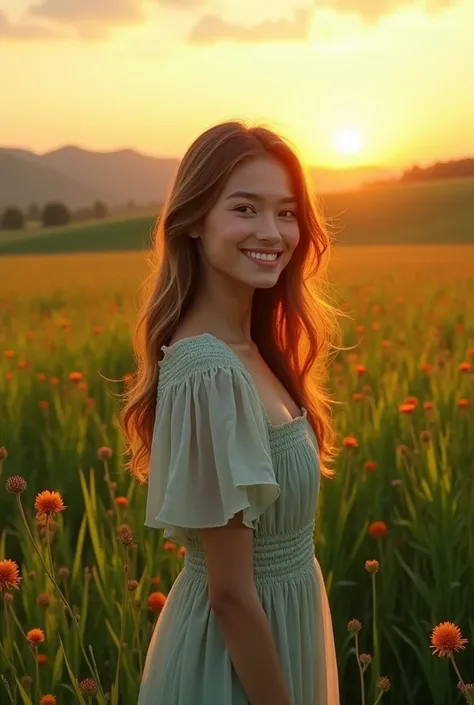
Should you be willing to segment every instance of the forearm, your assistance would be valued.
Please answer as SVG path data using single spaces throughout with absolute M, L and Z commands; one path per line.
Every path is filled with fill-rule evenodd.
M 251 705 L 293 705 L 283 671 L 273 634 L 263 607 L 256 594 L 255 598 L 246 601 L 240 600 L 230 602 L 214 610 L 223 635 L 233 665 Z

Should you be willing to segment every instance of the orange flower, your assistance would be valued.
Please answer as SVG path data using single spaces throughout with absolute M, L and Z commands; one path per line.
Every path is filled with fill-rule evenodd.
M 51 694 L 45 694 L 47 695 L 42 695 L 40 699 L 40 705 L 56 705 L 56 697 Z
M 362 364 L 358 364 L 355 368 L 356 371 L 359 376 L 366 374 L 367 370 L 366 366 Z
M 69 380 L 76 383 L 77 382 L 82 381 L 83 377 L 83 374 L 80 372 L 71 372 L 69 375 Z
M 158 576 L 156 576 L 151 579 L 151 584 L 154 585 L 159 585 L 161 582 L 161 578 Z
M 46 654 L 39 653 L 37 656 L 37 663 L 40 665 L 44 665 L 48 662 L 48 658 Z
M 422 371 L 426 373 L 430 373 L 433 371 L 433 367 L 431 364 L 427 363 L 423 363 L 423 364 L 421 367 L 421 371 Z
M 4 357 L 7 359 L 11 359 L 15 356 L 15 352 L 12 350 L 5 350 L 4 353 Z
M 40 400 L 39 403 L 39 407 L 42 409 L 48 409 L 49 407 L 49 402 L 45 400 Z
M 469 372 L 472 366 L 470 362 L 461 362 L 459 365 L 459 370 L 462 372 Z
M 82 390 L 80 391 L 84 391 L 86 390 L 88 386 L 86 382 L 79 382 L 77 385 L 77 389 Z
M 357 392 L 353 394 L 352 397 L 354 401 L 361 401 L 363 398 L 363 394 L 358 392 Z
M 103 332 L 103 327 L 99 325 L 95 325 L 92 330 L 94 334 L 99 334 Z
M 343 441 L 343 445 L 348 448 L 357 448 L 359 444 L 356 438 L 352 436 L 347 436 L 349 437 L 344 437 Z
M 102 446 L 98 448 L 97 453 L 99 459 L 103 461 L 110 459 L 112 456 L 112 450 L 110 447 L 106 446 Z
M 37 380 L 40 381 L 44 381 L 46 379 L 46 375 L 43 373 L 37 373 Z
M 366 461 L 364 465 L 364 470 L 365 468 L 366 472 L 374 472 L 376 469 L 376 463 L 373 461 Z
M 43 630 L 39 628 L 33 628 L 26 633 L 26 637 L 28 641 L 32 644 L 38 644 L 44 642 L 45 636 Z
M 474 346 L 473 346 L 469 348 L 468 353 L 473 360 L 474 358 Z
M 167 597 L 164 593 L 158 592 L 154 592 L 149 595 L 147 603 L 149 610 L 155 613 L 161 612 L 166 602 Z
M 36 599 L 36 604 L 41 607 L 46 608 L 48 608 L 51 604 L 51 597 L 48 592 L 43 592 L 38 595 Z
M 0 560 L 0 592 L 14 588 L 19 589 L 19 584 L 22 579 L 19 575 L 19 567 L 15 561 L 8 559 Z
M 411 404 L 415 406 L 417 406 L 419 401 L 417 397 L 415 396 L 408 396 L 404 401 L 405 404 Z
M 437 655 L 440 657 L 446 656 L 451 657 L 453 651 L 457 651 L 466 647 L 464 645 L 468 643 L 467 639 L 462 638 L 460 629 L 454 624 L 450 622 L 444 622 L 437 625 L 433 630 L 431 637 L 431 644 L 430 646 L 433 650 L 433 655 Z
M 366 560 L 365 565 L 365 570 L 370 573 L 376 573 L 379 569 L 379 563 L 377 560 L 373 559 L 374 560 Z
M 170 552 L 174 551 L 175 547 L 175 545 L 173 542 L 167 541 L 166 541 L 163 546 L 163 549 L 168 552 Z
M 388 528 L 386 524 L 382 521 L 376 521 L 371 523 L 368 530 L 371 537 L 378 538 L 386 536 L 388 532 Z
M 38 513 L 35 517 L 41 521 L 46 516 L 53 516 L 57 513 L 63 511 L 67 508 L 63 503 L 62 497 L 59 492 L 46 490 L 37 495 L 34 506 Z
M 390 340 L 383 339 L 381 344 L 383 349 L 388 349 L 390 348 L 392 344 Z
M 50 380 L 49 379 L 51 385 L 58 385 L 60 381 L 59 378 L 55 377 L 51 377 Z
M 434 406 L 433 401 L 425 401 L 423 404 L 423 408 L 426 410 L 432 410 Z
M 462 398 L 458 400 L 457 405 L 460 408 L 465 408 L 469 406 L 469 400 L 466 398 Z
M 115 498 L 115 502 L 117 506 L 122 507 L 127 507 L 129 503 L 127 497 L 123 496 L 119 496 Z
M 409 414 L 415 410 L 416 406 L 417 405 L 406 403 L 404 403 L 399 406 L 399 410 L 400 412 L 405 414 Z
M 184 558 L 184 557 L 186 553 L 186 548 L 182 546 L 182 547 L 179 548 L 178 553 L 178 554 L 180 558 Z
M 26 369 L 29 365 L 30 364 L 27 360 L 23 359 L 18 362 L 18 368 L 21 369 Z

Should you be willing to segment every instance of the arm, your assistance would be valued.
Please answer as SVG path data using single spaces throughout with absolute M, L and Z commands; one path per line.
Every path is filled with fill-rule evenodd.
M 253 530 L 242 524 L 242 511 L 222 527 L 200 530 L 207 566 L 210 606 L 215 613 L 223 634 L 233 665 L 251 705 L 293 705 L 287 686 L 271 628 L 255 587 L 253 560 Z

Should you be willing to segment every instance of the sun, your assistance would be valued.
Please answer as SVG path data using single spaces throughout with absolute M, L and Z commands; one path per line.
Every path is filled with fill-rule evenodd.
M 350 127 L 346 127 L 339 130 L 334 137 L 334 146 L 339 153 L 345 155 L 353 155 L 360 152 L 363 144 L 362 139 L 358 131 L 354 128 Z

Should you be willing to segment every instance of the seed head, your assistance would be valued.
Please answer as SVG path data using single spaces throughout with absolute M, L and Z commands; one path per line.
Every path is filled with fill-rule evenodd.
M 362 665 L 366 666 L 370 665 L 370 664 L 372 660 L 372 656 L 369 654 L 363 653 L 362 655 L 361 653 L 359 658 Z
M 78 682 L 78 686 L 81 693 L 84 697 L 93 697 L 97 693 L 98 689 L 96 682 L 90 678 L 86 678 Z
M 387 692 L 390 690 L 391 684 L 389 678 L 385 676 L 381 676 L 378 680 L 377 682 L 377 686 L 379 690 L 383 693 Z
M 362 628 L 362 626 L 359 620 L 355 619 L 351 619 L 348 623 L 347 628 L 350 633 L 357 634 Z
M 370 573 L 374 573 L 378 572 L 379 568 L 379 563 L 378 561 L 374 559 L 375 560 L 367 560 L 365 563 L 365 567 L 366 571 Z
M 9 493 L 18 495 L 24 492 L 27 488 L 27 482 L 21 475 L 15 475 L 8 478 L 6 484 L 6 489 Z

